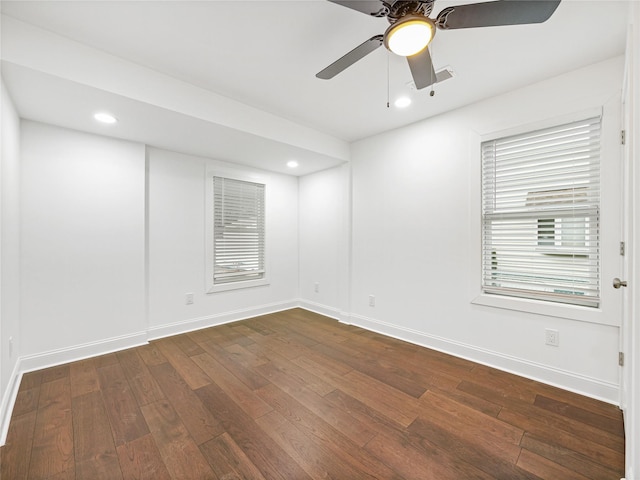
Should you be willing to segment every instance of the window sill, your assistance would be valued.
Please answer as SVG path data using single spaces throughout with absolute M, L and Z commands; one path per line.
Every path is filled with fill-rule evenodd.
M 216 285 L 209 286 L 207 292 L 208 294 L 229 291 L 241 289 L 250 288 L 269 285 L 269 280 L 266 278 L 262 279 L 245 281 Z
M 616 326 L 620 326 L 619 322 L 606 318 L 601 308 L 596 308 L 550 302 L 491 294 L 482 293 L 471 301 L 472 304 L 517 311 L 540 315 L 562 318 L 598 324 Z

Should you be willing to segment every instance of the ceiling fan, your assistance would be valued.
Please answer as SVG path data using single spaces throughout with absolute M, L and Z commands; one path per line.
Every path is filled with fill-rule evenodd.
M 454 6 L 446 8 L 440 12 L 434 20 L 429 18 L 435 0 L 412 1 L 392 0 L 329 0 L 329 1 L 374 17 L 386 17 L 390 24 L 385 33 L 373 36 L 315 75 L 321 79 L 330 79 L 384 44 L 392 52 L 406 57 L 417 89 L 421 89 L 434 84 L 437 80 L 428 46 L 434 36 L 437 29 L 447 30 L 480 27 L 542 23 L 552 16 L 561 0 L 500 0 Z

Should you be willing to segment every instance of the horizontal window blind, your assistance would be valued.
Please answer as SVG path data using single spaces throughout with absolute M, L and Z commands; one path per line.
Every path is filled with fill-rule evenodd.
M 214 261 L 213 278 L 213 285 L 264 278 L 265 274 L 265 186 L 261 184 L 220 177 L 213 177 L 214 247 L 213 257 Z
M 519 135 L 482 142 L 482 259 L 483 291 L 487 293 L 598 307 L 600 299 L 599 210 L 600 198 L 600 117 Z

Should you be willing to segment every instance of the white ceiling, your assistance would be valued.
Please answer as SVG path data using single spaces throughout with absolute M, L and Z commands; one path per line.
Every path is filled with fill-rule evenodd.
M 286 173 L 285 161 L 296 157 L 302 165 L 295 174 L 310 173 L 348 160 L 348 143 L 484 99 L 624 53 L 628 7 L 627 1 L 563 0 L 554 15 L 544 24 L 445 31 L 438 31 L 431 48 L 436 71 L 448 65 L 456 76 L 436 85 L 433 98 L 427 89 L 416 91 L 406 85 L 412 80 L 405 60 L 380 48 L 331 80 L 318 80 L 314 74 L 368 38 L 385 30 L 387 22 L 323 0 L 264 1 L 2 1 L 2 75 L 22 117 L 89 131 L 100 131 L 87 117 L 87 110 L 111 104 L 122 121 L 109 134 L 176 150 L 238 162 Z M 112 63 L 97 77 L 98 67 L 87 60 L 64 63 L 76 41 L 89 47 L 81 53 Z M 401 95 L 409 95 L 414 101 L 407 109 L 387 108 L 387 96 L 392 100 Z M 173 100 L 163 97 L 149 100 L 157 83 L 168 89 L 174 81 Z M 207 94 L 209 99 L 199 103 L 202 109 L 210 105 L 210 111 L 197 113 L 186 101 Z M 436 0 L 433 15 L 450 5 L 474 2 Z M 133 80 L 124 73 L 125 66 L 133 76 L 133 64 L 147 68 Z M 264 157 L 255 160 L 256 150 Z

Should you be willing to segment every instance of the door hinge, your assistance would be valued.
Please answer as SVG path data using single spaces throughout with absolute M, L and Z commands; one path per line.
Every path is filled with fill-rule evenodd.
M 621 144 L 624 145 L 626 144 L 626 132 L 625 130 L 621 130 Z
M 625 242 L 623 241 L 620 242 L 620 247 L 619 254 L 622 256 L 626 255 L 625 254 Z
M 618 359 L 619 366 L 624 366 L 624 354 L 623 352 L 619 352 Z

